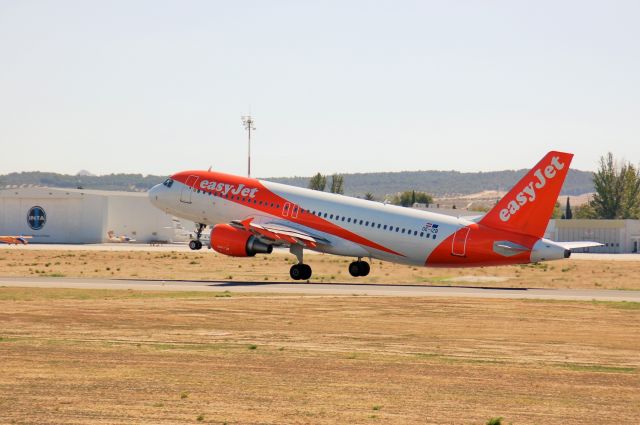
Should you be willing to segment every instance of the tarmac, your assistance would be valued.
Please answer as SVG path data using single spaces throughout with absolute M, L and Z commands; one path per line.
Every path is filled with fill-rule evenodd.
M 243 281 L 197 281 L 175 280 L 62 278 L 31 277 L 0 277 L 0 287 L 74 288 L 87 289 L 107 289 L 153 291 L 185 291 L 251 293 L 270 294 L 283 294 L 313 296 L 372 296 L 417 297 L 476 298 L 561 300 L 572 301 L 615 301 L 640 302 L 640 291 L 611 290 L 512 288 L 457 286 L 417 285 L 326 283 L 261 282 Z

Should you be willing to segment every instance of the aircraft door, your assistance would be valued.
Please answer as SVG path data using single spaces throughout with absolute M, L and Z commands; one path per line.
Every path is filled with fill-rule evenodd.
M 466 256 L 466 244 L 468 237 L 470 229 L 469 227 L 465 227 L 457 230 L 454 235 L 452 243 L 452 255 L 459 256 L 463 257 Z
M 192 203 L 192 197 L 193 187 L 197 181 L 199 177 L 192 175 L 187 178 L 184 186 L 182 187 L 180 197 L 180 201 L 184 203 Z

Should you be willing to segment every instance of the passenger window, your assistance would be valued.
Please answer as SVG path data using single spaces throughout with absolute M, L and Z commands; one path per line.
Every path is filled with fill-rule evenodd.
M 381 228 L 381 224 L 379 223 L 378 222 L 377 228 L 380 229 Z
M 417 236 L 417 233 L 419 232 L 415 231 L 414 232 L 414 236 Z
M 344 222 L 345 221 L 345 217 L 343 216 L 341 220 L 342 221 Z
M 387 225 L 384 225 L 383 228 L 383 230 L 386 230 L 387 229 Z
M 421 232 L 420 235 L 420 237 L 423 237 L 424 236 L 424 232 Z
M 396 227 L 396 230 L 394 231 L 399 232 L 399 227 Z
M 360 220 L 359 223 L 361 226 L 363 224 L 363 220 Z
M 328 214 L 328 213 L 325 212 L 323 216 L 325 218 L 327 218 Z
M 365 223 L 365 226 L 368 226 L 369 224 L 369 223 L 367 220 Z
M 405 229 L 403 227 L 401 233 L 404 234 L 405 233 Z
M 349 223 L 351 222 L 351 218 L 349 217 L 347 220 L 348 224 Z
M 332 219 L 333 219 L 333 214 L 331 214 L 329 218 Z
M 280 209 L 280 205 L 278 204 L 276 204 L 276 209 Z

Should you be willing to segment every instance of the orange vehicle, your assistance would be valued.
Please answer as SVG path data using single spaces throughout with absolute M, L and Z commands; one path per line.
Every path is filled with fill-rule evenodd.
M 28 239 L 31 239 L 31 236 L 0 236 L 0 243 L 11 244 L 16 245 L 20 244 L 24 245 L 28 244 Z

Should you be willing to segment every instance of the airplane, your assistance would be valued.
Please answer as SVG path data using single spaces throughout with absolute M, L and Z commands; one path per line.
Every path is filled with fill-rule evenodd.
M 354 258 L 347 268 L 353 277 L 369 275 L 371 265 L 362 258 L 375 259 L 415 266 L 438 267 L 471 267 L 522 264 L 568 258 L 572 249 L 601 246 L 598 242 L 554 242 L 543 237 L 574 154 L 550 151 L 485 215 L 473 219 L 450 216 L 377 202 L 212 171 L 184 171 L 176 173 L 149 190 L 148 194 L 153 205 L 169 214 L 197 223 L 196 238 L 188 244 L 192 250 L 202 249 L 201 234 L 207 226 L 211 226 L 210 247 L 221 254 L 237 257 L 250 257 L 259 254 L 270 254 L 274 247 L 288 247 L 298 262 L 289 269 L 293 280 L 309 280 L 312 274 L 311 266 L 304 262 L 304 249 Z
M 20 244 L 24 245 L 28 244 L 28 239 L 29 239 L 33 238 L 30 236 L 0 236 L 0 243 L 11 244 L 17 245 Z

